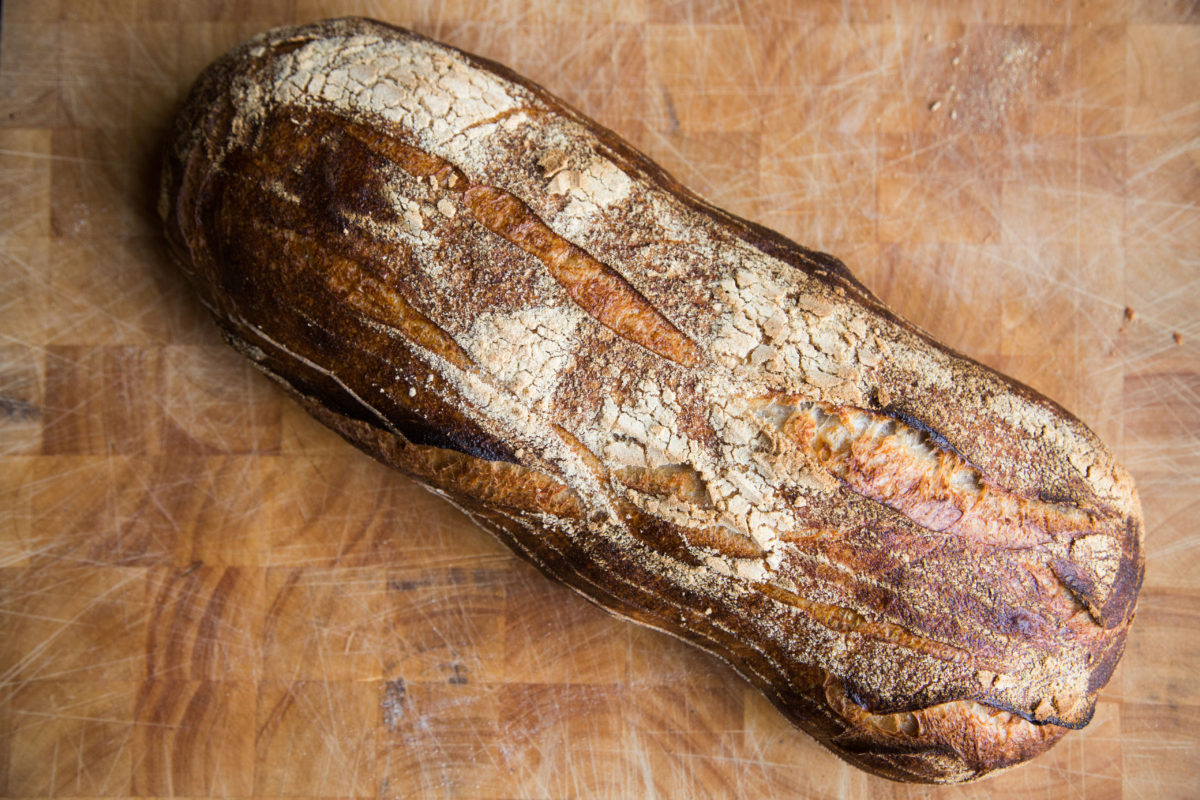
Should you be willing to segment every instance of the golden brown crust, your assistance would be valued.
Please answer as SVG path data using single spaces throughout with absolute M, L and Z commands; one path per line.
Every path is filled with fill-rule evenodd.
M 1027 759 L 1086 722 L 1123 649 L 1142 574 L 1140 507 L 1130 479 L 1091 432 L 1052 401 L 946 348 L 888 310 L 834 260 L 707 205 L 614 135 L 503 67 L 381 23 L 349 18 L 263 34 L 211 66 L 193 88 L 166 155 L 161 208 L 175 255 L 232 343 L 318 417 L 361 448 L 444 494 L 521 555 L 609 610 L 684 638 L 728 660 L 794 721 L 843 758 L 888 778 L 932 782 L 968 781 Z

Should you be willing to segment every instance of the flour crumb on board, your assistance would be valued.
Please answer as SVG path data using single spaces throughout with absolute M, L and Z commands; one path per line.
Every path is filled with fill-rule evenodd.
M 401 719 L 404 714 L 407 690 L 403 678 L 384 682 L 382 697 L 380 701 L 380 707 L 385 727 L 390 731 L 395 731 L 399 729 Z

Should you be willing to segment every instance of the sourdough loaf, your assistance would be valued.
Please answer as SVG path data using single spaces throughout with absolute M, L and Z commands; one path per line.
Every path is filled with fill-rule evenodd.
M 968 781 L 1031 757 L 1087 721 L 1122 652 L 1142 575 L 1140 507 L 1131 480 L 1091 431 L 1051 400 L 947 348 L 888 310 L 837 261 L 708 205 L 612 133 L 505 68 L 401 29 L 368 20 L 345 19 L 263 33 L 205 70 L 180 113 L 165 157 L 161 209 L 172 250 L 229 341 L 318 418 L 361 448 L 441 494 L 539 568 L 610 611 L 693 642 L 727 660 L 793 720 L 839 756 L 894 780 Z

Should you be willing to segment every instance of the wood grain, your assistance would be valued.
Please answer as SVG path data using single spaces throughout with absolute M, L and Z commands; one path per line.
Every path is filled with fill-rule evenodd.
M 354 452 L 287 403 L 225 348 L 164 257 L 152 208 L 158 149 L 174 108 L 201 67 L 241 39 L 273 25 L 365 12 L 506 63 L 615 129 L 712 201 L 838 256 L 893 307 L 940 338 L 1064 403 L 1095 429 L 1136 477 L 1148 521 L 1146 589 L 1125 657 L 1090 726 L 1026 767 L 945 796 L 1192 797 L 1200 792 L 1200 692 L 1190 673 L 1200 645 L 1197 508 L 1200 467 L 1200 168 L 1200 14 L 1193 2 L 769 2 L 485 2 L 72 3 L 5 2 L 0 60 L 0 796 L 570 797 L 695 796 L 907 797 L 929 792 L 863 776 L 819 749 L 722 666 L 676 642 L 613 620 L 528 569 L 442 502 Z

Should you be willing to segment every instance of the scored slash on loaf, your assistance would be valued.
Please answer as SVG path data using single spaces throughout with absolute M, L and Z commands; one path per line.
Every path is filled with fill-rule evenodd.
M 366 451 L 436 490 L 538 567 L 609 610 L 693 642 L 730 662 L 796 723 L 850 762 L 892 779 L 935 782 L 968 781 L 1025 760 L 1086 723 L 1123 650 L 1143 571 L 1141 510 L 1131 480 L 1091 431 L 1054 402 L 946 348 L 888 310 L 836 260 L 705 204 L 624 141 L 505 68 L 381 22 L 349 18 L 261 34 L 208 68 L 191 91 L 166 152 L 161 209 L 174 253 L 230 342 L 323 422 Z

